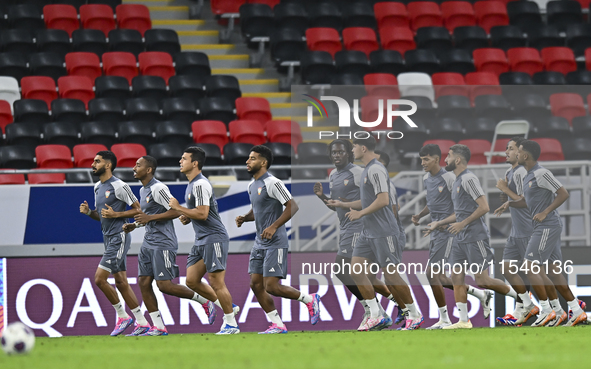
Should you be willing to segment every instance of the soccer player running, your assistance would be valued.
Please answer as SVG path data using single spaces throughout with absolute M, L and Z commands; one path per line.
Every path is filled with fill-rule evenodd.
M 134 177 L 142 182 L 143 186 L 140 190 L 140 198 L 141 212 L 134 217 L 136 222 L 124 224 L 122 229 L 126 232 L 131 232 L 139 227 L 146 227 L 144 239 L 138 257 L 139 270 L 138 279 L 144 302 L 153 322 L 153 326 L 138 324 L 129 336 L 154 336 L 169 335 L 158 309 L 158 302 L 153 290 L 152 284 L 155 279 L 160 292 L 181 298 L 191 299 L 214 308 L 210 302 L 185 286 L 179 285 L 172 282 L 179 275 L 176 263 L 176 253 L 178 249 L 178 243 L 173 222 L 175 218 L 179 217 L 180 213 L 169 206 L 171 195 L 168 187 L 153 177 L 157 168 L 157 160 L 150 156 L 144 156 L 138 159 L 133 169 Z
M 335 263 L 341 267 L 340 272 L 335 275 L 360 302 L 364 308 L 364 321 L 368 319 L 370 315 L 369 308 L 350 274 L 345 272 L 351 269 L 351 260 L 354 245 L 362 230 L 363 225 L 361 220 L 350 221 L 346 214 L 348 210 L 341 207 L 336 208 L 328 205 L 328 200 L 355 201 L 360 199 L 359 186 L 363 168 L 353 164 L 352 145 L 350 141 L 337 139 L 329 143 L 329 156 L 335 167 L 329 175 L 329 183 L 330 193 L 327 197 L 323 192 L 322 184 L 318 181 L 313 187 L 314 192 L 328 208 L 336 212 L 339 220 L 340 233 L 338 249 Z M 387 297 L 392 295 L 384 284 L 377 281 L 376 290 Z M 381 314 L 386 319 L 386 326 L 392 326 L 392 320 L 378 303 Z
M 110 151 L 99 151 L 95 157 L 92 166 L 93 174 L 99 177 L 99 181 L 94 185 L 95 201 L 95 210 L 90 210 L 88 203 L 84 201 L 79 208 L 80 212 L 101 223 L 105 251 L 95 274 L 95 283 L 104 294 L 116 310 L 118 318 L 115 328 L 110 336 L 117 336 L 123 332 L 136 321 L 144 326 L 147 322 L 140 309 L 137 298 L 128 283 L 126 271 L 126 259 L 130 246 L 131 238 L 122 231 L 122 226 L 127 222 L 125 218 L 130 218 L 140 212 L 140 204 L 128 185 L 112 174 L 117 165 L 117 157 Z M 135 318 L 130 317 L 121 303 L 116 290 L 106 281 L 111 273 L 114 277 L 116 286 L 126 303 L 130 308 Z M 131 210 L 126 210 L 127 205 L 131 206 Z
M 232 304 L 232 297 L 225 284 L 225 275 L 229 246 L 229 237 L 219 215 L 217 202 L 210 182 L 201 172 L 206 159 L 205 151 L 198 147 L 188 147 L 184 152 L 180 160 L 181 172 L 185 174 L 189 181 L 185 194 L 186 207 L 180 205 L 176 199 L 170 198 L 170 207 L 182 213 L 181 220 L 183 224 L 192 223 L 195 233 L 195 243 L 187 260 L 187 277 L 186 282 L 189 287 L 201 293 L 223 309 L 224 313 L 224 320 L 221 330 L 216 334 L 223 335 L 240 333 L 235 317 L 234 309 L 238 310 L 237 306 Z M 201 282 L 206 271 L 211 287 Z
M 419 226 L 420 219 L 430 214 L 432 222 L 425 232 L 425 236 L 430 235 L 429 258 L 427 265 L 427 275 L 439 312 L 439 321 L 426 329 L 441 329 L 452 324 L 447 309 L 445 294 L 443 288 L 453 289 L 453 281 L 444 273 L 444 264 L 448 261 L 452 248 L 456 244 L 455 237 L 447 231 L 433 227 L 435 222 L 445 219 L 455 212 L 452 199 L 452 190 L 456 177 L 452 172 L 448 172 L 439 165 L 441 157 L 441 151 L 439 146 L 435 144 L 428 144 L 420 149 L 419 154 L 423 169 L 426 173 L 423 178 L 424 187 L 426 191 L 426 206 L 420 213 L 412 216 L 412 221 L 415 226 Z M 467 293 L 476 297 L 481 301 L 485 319 L 490 315 L 492 292 L 481 290 L 466 284 Z M 438 266 L 433 270 L 434 265 Z
M 581 307 L 579 300 L 575 298 L 562 272 L 563 268 L 561 249 L 561 241 L 562 223 L 557 208 L 565 202 L 569 196 L 568 192 L 552 173 L 537 162 L 541 152 L 540 146 L 537 142 L 526 140 L 521 143 L 518 154 L 518 163 L 526 169 L 527 173 L 523 180 L 523 192 L 524 198 L 517 202 L 509 204 L 514 207 L 528 207 L 533 218 L 533 233 L 530 239 L 525 252 L 525 261 L 527 265 L 525 272 L 537 295 L 542 309 L 532 326 L 543 326 L 558 318 L 554 325 L 558 325 L 563 321 L 567 319 L 565 326 L 573 326 L 587 320 L 587 316 Z M 515 324 L 522 324 L 538 312 L 538 308 L 533 304 L 526 293 L 520 293 L 524 306 L 524 312 L 521 318 L 517 320 Z M 558 299 L 554 299 L 548 292 L 553 290 L 551 283 L 565 299 L 572 312 L 570 319 L 564 312 L 557 316 L 557 310 L 562 311 Z M 554 300 L 548 302 L 548 297 Z
M 360 192 L 360 200 L 352 202 L 343 202 L 336 200 L 329 201 L 330 206 L 349 208 L 347 215 L 351 221 L 362 219 L 363 223 L 363 230 L 354 247 L 352 261 L 354 273 L 353 277 L 363 297 L 370 308 L 370 318 L 357 330 L 364 331 L 381 329 L 385 327 L 385 319 L 380 316 L 380 311 L 375 296 L 375 290 L 368 275 L 376 273 L 371 271 L 371 265 L 377 265 L 383 271 L 387 287 L 397 300 L 405 305 L 409 312 L 409 318 L 406 322 L 404 330 L 418 329 L 424 320 L 414 303 L 408 286 L 396 271 L 396 265 L 401 262 L 402 247 L 399 243 L 398 234 L 399 230 L 390 199 L 389 190 L 389 178 L 387 170 L 376 158 L 375 150 L 376 140 L 371 136 L 366 139 L 354 139 L 353 144 L 353 152 L 356 160 L 361 160 L 365 166 L 361 179 Z
M 241 227 L 244 222 L 254 221 L 256 228 L 256 236 L 254 245 L 250 255 L 249 263 L 250 285 L 258 301 L 272 323 L 270 327 L 260 334 L 283 334 L 288 332 L 276 309 L 271 295 L 299 301 L 307 305 L 312 325 L 318 324 L 320 312 L 320 298 L 318 294 L 307 295 L 289 286 L 282 285 L 279 280 L 287 277 L 288 238 L 285 225 L 298 210 L 298 206 L 282 181 L 267 172 L 273 161 L 273 154 L 269 148 L 262 145 L 252 147 L 247 163 L 247 171 L 254 177 L 248 187 L 248 191 L 252 207 L 248 213 L 235 219 L 237 227 Z
M 452 266 L 452 280 L 454 288 L 454 296 L 460 317 L 457 323 L 444 327 L 441 329 L 473 328 L 468 317 L 467 302 L 467 291 L 465 283 L 465 275 L 467 271 L 473 272 L 476 283 L 479 287 L 495 291 L 516 298 L 517 294 L 511 286 L 506 285 L 503 281 L 490 277 L 487 272 L 490 263 L 493 259 L 493 254 L 489 242 L 489 233 L 483 217 L 490 209 L 484 192 L 477 177 L 466 168 L 472 154 L 466 145 L 455 144 L 451 147 L 446 158 L 446 171 L 452 171 L 457 176 L 451 191 L 454 213 L 444 219 L 431 224 L 432 229 L 449 224 L 448 231 L 457 238 L 457 245 L 452 245 L 452 249 L 449 262 Z M 461 268 L 454 268 L 454 266 L 461 266 Z

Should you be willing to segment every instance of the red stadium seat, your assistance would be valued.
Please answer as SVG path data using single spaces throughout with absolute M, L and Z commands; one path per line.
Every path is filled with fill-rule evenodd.
M 509 72 L 509 64 L 505 53 L 502 49 L 490 48 L 481 48 L 473 51 L 473 55 L 474 63 L 476 67 L 478 72 L 489 72 L 493 73 L 498 76 L 502 73 Z
M 365 88 L 368 94 L 374 96 L 387 96 L 391 98 L 396 99 L 400 98 L 400 92 L 398 88 L 398 84 L 396 76 L 386 73 L 372 73 L 364 75 L 364 82 Z
M 103 31 L 106 37 L 108 37 L 108 32 L 116 28 L 113 10 L 110 6 L 103 4 L 89 4 L 80 6 L 80 18 L 82 23 L 82 27 L 86 29 L 95 29 Z
M 416 44 L 414 39 L 414 35 L 411 29 L 406 27 L 391 26 L 387 26 L 379 29 L 381 44 L 383 49 L 399 51 L 403 56 L 406 51 L 416 49 Z
M 10 103 L 4 100 L 0 100 L 0 133 L 5 133 L 5 127 L 13 122 L 13 117 L 11 105 Z
M 263 125 L 259 121 L 253 120 L 234 120 L 229 123 L 230 140 L 235 143 L 247 143 L 255 145 L 259 145 L 264 143 L 267 141 L 264 134 Z
M 250 0 L 247 2 L 252 3 L 263 4 L 267 5 L 272 8 L 274 8 L 274 6 L 280 3 L 280 0 Z
M 58 79 L 58 85 L 60 98 L 77 99 L 83 101 L 88 109 L 88 102 L 96 96 L 93 90 L 93 82 L 89 78 L 82 76 L 65 76 Z
M 73 168 L 72 155 L 69 147 L 64 145 L 40 145 L 35 148 L 36 159 L 38 168 Z
M 475 97 L 481 95 L 501 95 L 502 91 L 500 86 L 498 77 L 494 74 L 489 72 L 472 72 L 465 75 L 466 82 L 470 87 L 470 98 L 473 103 Z
M 28 173 L 28 184 L 60 184 L 65 182 L 65 173 Z
M 565 75 L 570 72 L 577 70 L 577 65 L 574 54 L 573 50 L 567 47 L 548 47 L 541 50 L 542 59 L 545 65 L 547 71 L 556 71 L 561 73 Z
M 269 142 L 275 142 L 291 144 L 294 148 L 298 146 L 303 140 L 301 132 L 301 128 L 298 123 L 290 120 L 273 120 L 266 122 L 265 128 Z
M 102 75 L 102 70 L 101 70 L 99 57 L 95 53 L 85 52 L 72 52 L 65 55 L 66 68 L 69 76 L 84 76 L 90 78 L 93 82 L 98 77 Z
M 256 120 L 263 124 L 272 119 L 272 113 L 271 115 L 270 105 L 267 99 L 263 98 L 255 97 L 242 97 L 235 100 L 236 108 L 236 112 L 238 119 L 243 120 Z
M 59 4 L 55 4 L 53 5 L 45 5 L 43 8 L 43 15 L 46 26 L 49 29 L 60 29 L 68 32 L 69 36 L 72 37 L 72 32 L 75 30 L 80 28 L 77 11 L 75 7 L 71 5 Z
M 356 50 L 364 52 L 369 59 L 369 54 L 373 51 L 380 49 L 374 29 L 363 27 L 350 27 L 346 28 L 342 31 L 344 45 L 347 50 Z
M 463 75 L 459 73 L 445 72 L 440 73 L 436 73 L 431 76 L 433 85 L 435 90 L 435 97 L 436 99 L 441 96 L 452 95 L 460 95 L 468 97 L 469 95 L 469 89 L 466 85 Z
M 565 159 L 561 143 L 557 139 L 551 138 L 535 138 L 531 140 L 538 143 L 541 148 L 541 153 L 538 161 L 562 161 Z
M 210 3 L 212 12 L 217 15 L 228 13 L 239 13 L 239 7 L 244 4 L 248 1 L 244 0 L 211 0 Z
M 27 99 L 36 99 L 45 101 L 47 104 L 49 109 L 51 109 L 51 101 L 55 100 L 58 97 L 55 82 L 53 78 L 44 76 L 28 76 L 21 79 L 21 86 L 22 98 Z
M 75 167 L 85 167 L 83 168 L 90 167 L 93 162 L 97 152 L 101 151 L 108 150 L 107 147 L 101 144 L 81 144 L 73 147 L 74 163 Z
M 410 22 L 407 10 L 404 4 L 396 2 L 379 2 L 374 5 L 374 11 L 378 24 L 378 28 L 389 27 L 399 27 L 410 28 Z
M 416 32 L 417 29 L 423 27 L 443 27 L 443 18 L 438 4 L 434 2 L 415 1 L 408 4 L 407 7 L 408 12 L 411 23 L 412 30 Z
M 148 155 L 144 146 L 140 144 L 130 143 L 123 143 L 121 144 L 115 144 L 111 147 L 111 151 L 114 153 L 117 158 L 117 167 L 134 167 L 138 159 L 143 156 Z
M 491 147 L 491 143 L 489 141 L 481 139 L 468 139 L 459 141 L 458 144 L 462 144 L 468 146 L 471 153 L 471 157 L 469 163 L 471 165 L 478 165 L 487 164 L 487 158 L 485 153 L 490 152 Z
M 512 71 L 517 72 L 523 72 L 527 73 L 531 76 L 536 73 L 544 70 L 544 65 L 541 58 L 538 50 L 534 48 L 529 48 L 523 47 L 521 48 L 512 48 L 507 51 L 507 54 L 510 65 Z
M 447 1 L 442 3 L 441 4 L 441 11 L 443 18 L 445 27 L 451 32 L 457 27 L 464 26 L 476 26 L 476 20 L 473 7 L 471 3 L 463 1 Z
M 488 33 L 490 33 L 490 29 L 495 26 L 509 25 L 509 18 L 507 12 L 506 5 L 499 1 L 479 1 L 474 4 L 474 9 L 478 25 L 484 29 Z
M 229 137 L 228 139 L 226 124 L 220 121 L 202 120 L 204 121 L 196 121 L 192 123 L 193 139 L 195 143 L 209 143 L 217 145 L 223 154 L 223 148 L 229 141 Z
M 116 6 L 116 12 L 118 28 L 130 29 L 134 29 L 140 32 L 143 37 L 145 31 L 152 28 L 149 9 L 145 5 L 139 4 L 124 4 Z
M 173 60 L 170 54 L 163 52 L 144 52 L 139 54 L 138 58 L 139 62 L 140 71 L 142 75 L 152 75 L 161 77 L 165 80 L 167 84 L 170 77 L 175 75 L 175 69 L 173 65 Z
M 575 93 L 558 93 L 550 95 L 550 102 L 552 115 L 562 117 L 568 120 L 572 127 L 572 118 L 580 116 L 585 116 L 586 112 L 584 104 L 583 99 L 579 94 Z
M 373 127 L 364 127 L 364 130 L 369 131 L 384 131 L 393 129 L 387 127 L 386 111 L 387 107 L 386 102 L 389 96 L 366 96 L 361 98 L 360 104 L 361 110 L 361 120 L 365 122 L 377 122 L 380 113 L 379 104 L 380 100 L 382 100 L 382 120 L 377 126 Z M 393 106 L 394 111 L 397 107 Z
M 510 138 L 507 138 L 499 139 L 497 138 L 493 151 L 496 152 L 502 152 L 506 151 L 507 146 L 508 142 L 509 144 Z M 506 158 L 502 156 L 493 156 L 491 159 L 491 164 L 500 163 L 504 163 L 506 162 Z
M 424 146 L 428 144 L 433 144 L 438 145 L 441 151 L 441 153 L 440 166 L 444 167 L 446 166 L 445 159 L 447 156 L 449 152 L 450 147 L 456 144 L 456 142 L 449 140 L 428 140 L 423 143 L 423 147 Z
M 586 68 L 587 70 L 591 70 L 591 48 L 587 48 L 585 51 L 585 62 Z
M 309 50 L 314 51 L 325 51 L 331 54 L 333 58 L 335 53 L 342 50 L 342 46 L 339 34 L 335 29 L 331 28 L 325 28 L 319 27 L 317 28 L 308 28 L 305 33 L 306 37 L 307 46 Z
M 25 184 L 25 178 L 24 174 L 0 174 L 0 185 L 21 184 Z
M 138 75 L 138 71 L 136 58 L 134 54 L 127 52 L 109 52 L 102 55 L 103 68 L 105 75 L 125 77 L 131 85 L 132 78 Z

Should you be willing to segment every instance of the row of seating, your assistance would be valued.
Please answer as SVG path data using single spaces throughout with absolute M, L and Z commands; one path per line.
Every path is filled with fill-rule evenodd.
M 41 8 L 46 5 L 55 4 L 65 4 L 72 5 L 78 9 L 80 6 L 88 4 L 105 4 L 110 6 L 114 11 L 117 6 L 122 4 L 122 0 L 4 0 L 0 5 L 0 11 L 6 12 L 10 6 L 14 5 L 25 4 L 31 4 Z
M 80 6 L 80 17 L 75 6 L 61 3 L 57 4 L 46 5 L 41 8 L 33 4 L 21 4 L 9 6 L 5 14 L 0 13 L 0 28 L 44 29 L 43 28 L 66 30 L 71 37 L 74 30 L 79 29 L 81 21 L 83 28 L 102 30 L 105 36 L 116 26 L 122 29 L 133 29 L 139 31 L 143 36 L 145 31 L 151 28 L 150 10 L 143 4 L 120 4 L 115 9 L 116 17 L 114 17 L 113 10 L 110 6 L 101 4 L 85 5 Z

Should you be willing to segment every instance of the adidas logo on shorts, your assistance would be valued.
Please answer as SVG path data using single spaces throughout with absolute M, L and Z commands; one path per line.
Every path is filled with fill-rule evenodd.
M 212 264 L 212 267 L 215 267 L 216 265 L 216 264 L 214 261 Z
M 344 248 L 342 251 L 343 254 L 346 254 L 347 252 L 346 248 L 345 250 Z
M 107 260 L 106 263 L 111 264 L 111 260 Z
M 533 253 L 530 253 L 527 255 L 533 257 L 534 256 Z
M 271 272 L 275 272 L 275 270 L 276 269 L 272 268 L 268 271 Z
M 160 272 L 159 277 L 164 276 L 163 272 Z

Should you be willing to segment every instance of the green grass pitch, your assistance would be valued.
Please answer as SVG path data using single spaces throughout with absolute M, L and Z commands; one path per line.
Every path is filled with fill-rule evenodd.
M 493 368 L 498 369 L 521 368 L 589 368 L 591 364 L 589 342 L 589 327 L 529 328 L 500 327 L 495 329 L 483 328 L 468 330 L 444 331 L 400 331 L 388 330 L 377 332 L 336 331 L 326 332 L 291 332 L 285 335 L 262 335 L 247 333 L 231 336 L 216 336 L 212 334 L 196 334 L 170 335 L 166 337 L 130 337 L 88 336 L 53 338 L 38 338 L 34 350 L 27 356 L 7 356 L 0 353 L 0 369 L 21 368 L 25 369 L 68 368 L 82 369 L 101 368 L 157 368 L 161 369 L 204 368 L 218 369 L 223 368 L 366 368 L 378 365 L 382 368 Z

